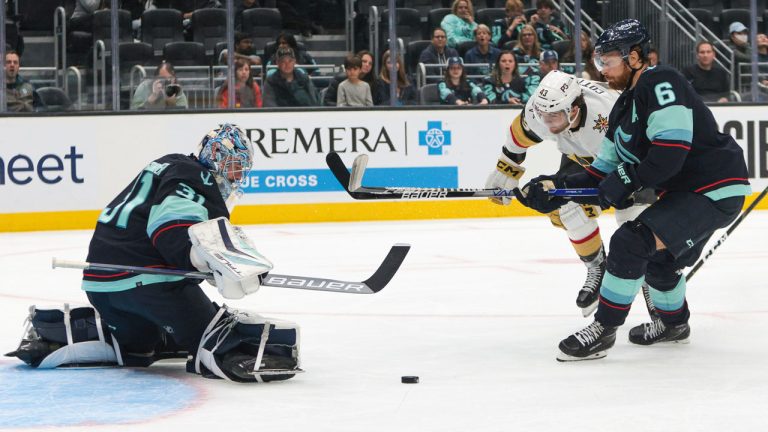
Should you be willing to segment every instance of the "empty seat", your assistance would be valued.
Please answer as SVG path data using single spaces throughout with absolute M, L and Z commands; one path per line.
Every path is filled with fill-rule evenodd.
M 282 30 L 282 18 L 278 9 L 268 8 L 256 8 L 244 11 L 242 15 L 242 32 L 249 35 L 253 42 L 254 46 L 260 49 L 267 43 L 274 40 Z
M 720 12 L 723 8 L 723 0 L 689 0 L 688 8 L 697 8 L 706 9 L 712 11 L 713 16 L 718 16 Z
M 216 43 L 226 40 L 226 33 L 227 11 L 223 9 L 198 9 L 193 12 L 191 17 L 192 37 L 193 41 L 202 43 L 209 57 L 213 56 Z
M 564 40 L 560 41 L 556 41 L 552 43 L 552 48 L 558 55 L 558 59 L 562 59 L 565 54 L 568 50 L 571 43 L 571 41 L 569 40 Z M 584 59 L 581 60 L 584 61 Z
M 422 30 L 420 14 L 418 10 L 411 8 L 396 8 L 395 19 L 397 37 L 406 45 L 413 40 L 418 40 L 422 39 Z M 389 19 L 389 10 L 385 10 L 381 16 L 381 40 L 388 39 Z
M 439 105 L 441 104 L 438 87 L 438 84 L 426 84 L 420 88 L 419 93 L 420 101 L 420 105 Z
M 62 6 L 62 0 L 16 0 L 21 29 L 27 34 L 29 32 L 44 34 L 53 32 L 53 20 L 54 12 L 57 7 Z
M 403 0 L 401 7 L 412 8 L 418 10 L 421 17 L 423 17 L 423 21 L 426 21 L 426 18 L 430 10 L 444 7 L 443 1 L 439 0 Z
M 199 42 L 173 42 L 166 44 L 163 50 L 163 58 L 175 66 L 204 66 L 208 65 L 208 62 L 203 44 Z
M 36 90 L 42 105 L 40 109 L 42 111 L 48 112 L 69 111 L 73 109 L 73 104 L 63 89 L 56 87 L 41 87 Z
M 151 45 L 143 42 L 122 42 L 119 47 L 120 69 L 123 71 L 130 71 L 131 68 L 136 65 L 140 65 L 145 66 L 154 64 L 154 51 Z
M 433 29 L 439 27 L 442 21 L 445 16 L 451 13 L 451 8 L 437 8 L 439 9 L 434 9 L 429 12 L 427 21 L 428 25 L 427 33 L 430 35 Z
M 94 43 L 99 40 L 104 41 L 106 51 L 109 53 L 111 44 L 111 10 L 98 10 L 93 14 L 92 35 L 92 40 Z M 122 9 L 118 11 L 118 37 L 119 42 L 125 42 L 132 41 L 132 25 L 130 12 Z
M 749 27 L 751 20 L 751 15 L 750 10 L 744 9 L 724 9 L 720 14 L 721 37 L 725 39 L 729 38 L 729 28 L 730 24 L 737 21 Z
M 730 8 L 745 9 L 750 9 L 751 5 L 751 0 L 730 0 Z M 756 3 L 758 13 L 766 9 L 766 0 L 757 0 Z
M 466 41 L 459 43 L 459 44 L 456 48 L 459 55 L 459 56 L 463 58 L 467 51 L 474 47 L 477 43 L 473 40 L 474 41 Z
M 431 40 L 415 40 L 417 41 L 412 41 L 407 45 L 405 58 L 406 64 L 406 68 L 407 72 L 411 74 L 415 74 L 417 66 L 419 62 L 419 58 L 424 49 L 431 45 Z
M 181 12 L 175 9 L 155 9 L 146 11 L 142 14 L 141 27 L 141 38 L 143 42 L 150 44 L 155 51 L 161 52 L 163 48 L 167 43 L 180 41 L 184 41 L 183 26 L 183 20 Z
M 692 8 L 688 10 L 701 24 L 707 28 L 717 36 L 720 36 L 719 26 L 715 23 L 713 14 L 709 9 Z
M 476 20 L 478 24 L 485 24 L 490 28 L 495 20 L 501 19 L 506 17 L 506 13 L 504 8 L 486 8 L 477 10 L 476 15 Z

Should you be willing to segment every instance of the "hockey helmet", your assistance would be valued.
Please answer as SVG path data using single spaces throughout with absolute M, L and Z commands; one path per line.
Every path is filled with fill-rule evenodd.
M 251 142 L 243 130 L 235 124 L 225 123 L 212 130 L 205 135 L 198 145 L 196 156 L 203 166 L 213 173 L 223 197 L 226 201 L 233 193 L 237 192 L 242 181 L 251 170 L 254 152 Z
M 581 87 L 574 76 L 558 70 L 553 70 L 544 77 L 537 88 L 535 95 L 531 100 L 536 117 L 552 131 L 557 130 L 563 130 L 565 126 L 571 123 L 570 118 L 574 100 L 582 95 Z
M 650 41 L 650 36 L 645 26 L 636 19 L 625 19 L 614 24 L 605 30 L 596 41 L 594 50 L 595 54 L 594 61 L 596 66 L 600 71 L 605 65 L 601 56 L 615 51 L 619 53 L 622 59 L 626 60 L 633 47 L 639 46 L 641 50 L 641 56 L 644 58 L 648 53 Z

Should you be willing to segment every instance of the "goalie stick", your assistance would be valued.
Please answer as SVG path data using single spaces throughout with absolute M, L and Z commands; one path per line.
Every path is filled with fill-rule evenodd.
M 431 188 L 409 187 L 363 186 L 362 181 L 368 158 L 365 154 L 358 155 L 353 163 L 352 172 L 348 171 L 341 158 L 336 152 L 330 152 L 326 157 L 326 163 L 335 177 L 351 197 L 358 200 L 379 199 L 432 199 L 474 197 L 504 197 L 515 198 L 513 190 L 507 189 L 459 188 Z M 563 197 L 580 196 L 597 196 L 598 188 L 586 188 L 584 189 L 555 189 L 549 190 L 550 195 Z
M 361 294 L 374 294 L 382 290 L 392 279 L 402 263 L 410 248 L 409 244 L 395 244 L 391 249 L 374 274 L 364 281 L 347 281 L 315 277 L 279 274 L 269 273 L 261 279 L 261 285 L 272 287 Z M 121 271 L 140 274 L 151 274 L 175 276 L 198 279 L 213 280 L 212 273 L 173 269 L 155 268 L 62 260 L 53 257 L 52 268 L 60 268 L 91 269 L 113 271 Z

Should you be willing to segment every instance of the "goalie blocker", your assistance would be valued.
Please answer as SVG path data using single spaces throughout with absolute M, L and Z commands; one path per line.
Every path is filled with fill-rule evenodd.
M 221 306 L 204 333 L 194 357 L 187 362 L 187 371 L 200 374 L 209 378 L 218 378 L 239 382 L 263 382 L 288 379 L 303 371 L 299 367 L 299 328 L 295 323 L 263 317 L 251 312 L 233 310 Z M 173 343 L 172 338 L 163 337 L 153 351 L 145 353 L 131 353 L 122 348 L 94 308 L 87 306 L 71 308 L 68 303 L 62 308 L 39 308 L 34 305 L 30 306 L 23 338 L 18 349 L 5 355 L 18 358 L 34 368 L 49 369 L 61 367 L 98 367 L 113 366 L 146 367 L 158 360 L 172 358 L 188 359 L 189 353 Z

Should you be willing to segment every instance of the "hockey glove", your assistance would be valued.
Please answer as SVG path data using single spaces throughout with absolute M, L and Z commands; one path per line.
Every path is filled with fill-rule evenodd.
M 496 167 L 489 175 L 486 182 L 485 187 L 489 189 L 514 189 L 518 187 L 520 177 L 524 174 L 525 168 L 516 163 L 502 153 L 497 162 Z M 511 197 L 489 197 L 490 200 L 496 204 L 507 205 L 511 202 Z
M 633 205 L 634 201 L 631 197 L 633 193 L 641 189 L 634 164 L 621 163 L 617 166 L 616 170 L 607 175 L 599 184 L 599 194 L 600 206 L 604 209 L 612 207 L 619 209 L 625 209 Z
M 562 197 L 550 196 L 547 191 L 554 188 L 559 187 L 557 177 L 553 175 L 543 175 L 534 178 L 530 181 L 521 189 L 515 188 L 514 192 L 518 200 L 525 206 L 544 214 L 553 212 L 568 202 L 568 200 Z

